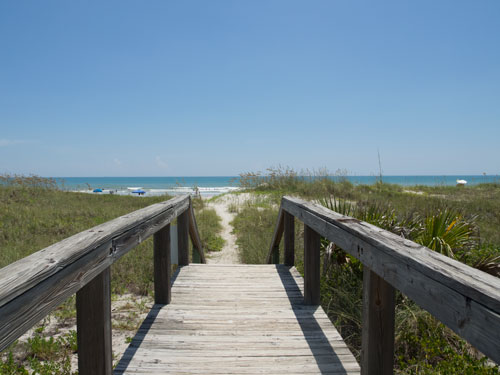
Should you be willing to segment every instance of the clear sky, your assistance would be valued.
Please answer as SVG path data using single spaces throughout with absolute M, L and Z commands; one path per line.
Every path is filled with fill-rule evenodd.
M 384 174 L 500 174 L 500 0 L 294 1 L 290 0 L 178 1 L 69 1 L 5 0 L 0 2 L 0 172 L 62 176 L 163 176 L 234 175 L 282 164 L 296 169 L 325 167 L 332 171 L 341 168 L 358 175 L 378 174 L 378 149 Z

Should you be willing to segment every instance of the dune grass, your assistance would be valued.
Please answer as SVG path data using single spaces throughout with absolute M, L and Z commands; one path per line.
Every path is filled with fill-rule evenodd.
M 169 196 L 143 197 L 134 197 L 105 194 L 91 194 L 60 191 L 51 180 L 33 176 L 4 179 L 0 178 L 0 268 L 72 235 L 120 216 L 152 204 L 169 200 Z M 33 336 L 26 342 L 16 344 L 0 355 L 0 374 L 71 374 L 71 354 L 76 351 L 75 333 L 54 338 L 43 331 L 44 320 Z M 111 266 L 113 299 L 117 294 L 132 293 L 138 301 L 144 296 L 152 296 L 154 292 L 153 277 L 153 244 L 150 237 Z M 215 250 L 221 245 L 213 241 L 220 229 L 220 219 L 214 211 L 202 209 L 203 203 L 195 198 L 193 202 L 202 243 Z M 73 295 L 52 313 L 48 319 L 57 318 L 63 326 L 74 324 L 76 316 L 75 299 Z M 115 329 L 128 329 L 133 331 L 137 325 L 136 319 L 123 319 L 112 322 Z
M 391 225 L 404 223 L 408 227 L 408 217 L 422 220 L 444 210 L 451 210 L 468 220 L 473 220 L 476 229 L 474 246 L 462 260 L 472 265 L 485 258 L 498 256 L 500 252 L 500 184 L 490 184 L 458 188 L 417 186 L 409 188 L 394 185 L 382 184 L 354 186 L 340 176 L 334 181 L 317 175 L 303 177 L 290 170 L 274 170 L 273 177 L 263 180 L 258 176 L 249 177 L 241 183 L 257 197 L 234 209 L 237 215 L 233 223 L 242 258 L 245 263 L 264 263 L 278 214 L 277 208 L 282 195 L 289 194 L 317 201 L 334 196 L 338 200 L 351 203 L 358 208 L 363 220 L 380 218 L 378 224 L 391 230 Z M 34 177 L 0 186 L 0 268 L 10 263 L 71 235 L 134 210 L 168 199 L 168 197 L 126 197 L 110 195 L 82 194 L 58 191 L 50 181 Z M 398 374 L 460 373 L 469 374 L 499 374 L 498 368 L 493 367 L 467 344 L 404 296 L 398 293 L 396 316 L 396 352 L 395 363 Z M 355 259 L 348 262 L 334 261 L 324 274 L 321 281 L 322 305 L 354 353 L 359 357 L 361 321 L 361 283 L 362 267 Z M 112 293 L 129 292 L 151 296 L 153 287 L 152 240 L 148 239 L 112 266 Z M 210 249 L 215 250 L 220 246 L 216 239 L 220 230 L 220 221 L 214 212 L 203 207 L 203 201 L 194 200 L 196 216 L 203 243 Z M 50 342 L 49 338 L 33 340 L 34 347 L 42 352 L 47 347 L 62 347 L 65 354 L 57 361 L 34 362 L 32 366 L 47 367 L 38 373 L 68 374 L 67 353 L 73 349 L 68 342 Z M 296 221 L 296 268 L 302 272 L 303 238 L 303 226 Z M 7 356 L 0 363 L 0 373 L 22 374 L 24 369 L 13 359 Z M 74 301 L 70 301 L 56 312 L 63 316 L 74 315 Z M 343 259 L 341 252 L 336 259 Z
M 221 219 L 213 208 L 206 207 L 202 199 L 194 199 L 195 215 L 203 247 L 205 251 L 221 251 L 226 241 L 219 235 L 223 228 L 222 229 Z
M 130 212 L 167 199 L 169 197 L 133 197 L 66 192 L 48 188 L 25 186 L 0 186 L 0 249 L 0 268 L 72 235 Z M 118 293 L 127 290 L 135 293 L 146 294 L 152 289 L 152 242 L 150 238 L 114 264 L 112 268 L 113 278 L 113 290 Z
M 493 262 L 498 262 L 500 254 L 500 185 L 493 184 L 464 187 L 430 187 L 424 186 L 404 187 L 379 183 L 372 185 L 355 186 L 342 179 L 333 180 L 319 176 L 304 177 L 290 170 L 274 170 L 273 176 L 264 178 L 250 172 L 248 180 L 243 179 L 243 186 L 261 197 L 260 208 L 251 205 L 240 209 L 234 221 L 239 248 L 245 263 L 264 263 L 270 244 L 278 213 L 277 206 L 282 195 L 292 195 L 319 202 L 329 207 L 328 203 L 336 202 L 334 209 L 398 233 L 404 232 L 405 236 L 474 266 L 489 264 L 491 273 L 498 274 L 499 268 Z M 499 374 L 500 370 L 463 340 L 402 294 L 398 292 L 396 312 L 396 341 L 395 368 L 397 374 Z M 325 255 L 328 241 L 322 239 L 322 254 L 321 304 L 355 355 L 359 360 L 361 344 L 362 264 L 336 248 L 327 265 Z M 296 268 L 303 272 L 303 225 L 296 220 Z M 263 208 L 262 200 L 267 200 L 267 207 Z M 437 241 L 431 233 L 441 239 Z

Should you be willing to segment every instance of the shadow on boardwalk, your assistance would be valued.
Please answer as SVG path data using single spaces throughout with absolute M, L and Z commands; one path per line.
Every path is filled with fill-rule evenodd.
M 299 308 L 305 304 L 301 303 L 293 303 L 293 310 L 306 340 L 321 372 L 322 373 L 331 373 L 331 363 L 338 363 L 339 367 L 338 374 L 347 374 L 347 370 L 343 366 L 340 358 L 338 357 L 325 334 L 314 316 L 313 310 L 308 314 L 304 315 L 304 310 Z M 282 281 L 285 290 L 291 302 L 298 293 L 302 293 L 290 272 L 290 268 L 281 267 L 277 267 L 277 271 Z M 317 309 L 322 309 L 319 305 Z M 299 310 L 302 313 L 298 314 Z

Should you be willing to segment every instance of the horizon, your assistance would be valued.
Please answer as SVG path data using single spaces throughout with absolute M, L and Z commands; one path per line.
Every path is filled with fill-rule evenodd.
M 174 175 L 152 176 L 134 176 L 130 175 L 116 176 L 45 176 L 38 176 L 44 178 L 52 178 L 56 179 L 71 178 L 182 178 L 187 177 L 191 178 L 206 177 L 210 177 L 231 178 L 240 177 L 239 173 L 238 175 L 180 175 L 172 176 Z M 383 174 L 382 177 L 453 177 L 459 176 L 480 177 L 492 177 L 499 176 L 500 174 L 423 174 L 405 175 Z M 337 175 L 333 174 L 319 175 L 305 175 L 297 174 L 298 177 L 335 177 L 339 178 L 346 177 L 381 177 L 377 174 L 361 175 L 355 174 Z M 261 174 L 264 177 L 269 175 L 267 174 Z
M 314 1 L 279 0 L 268 2 L 200 1 L 189 2 L 152 0 L 138 3 L 131 0 L 68 2 L 61 0 L 0 2 L 0 47 L 6 52 L 0 61 L 0 173 L 48 176 L 237 176 L 243 171 L 263 171 L 271 165 L 286 165 L 298 171 L 323 165 L 331 170 L 344 169 L 357 176 L 385 175 L 392 176 L 421 176 L 498 175 L 500 155 L 500 47 L 500 1 L 471 2 L 454 0 L 406 2 L 396 0 Z

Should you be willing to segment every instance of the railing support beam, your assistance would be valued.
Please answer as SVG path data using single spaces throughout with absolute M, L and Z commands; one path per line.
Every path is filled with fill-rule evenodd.
M 284 211 L 280 208 L 278 215 L 277 224 L 275 228 L 269 252 L 266 259 L 266 263 L 271 264 L 279 264 L 279 247 L 281 239 L 283 235 L 284 229 L 284 223 L 283 219 L 284 215 Z
M 189 265 L 189 214 L 187 210 L 181 214 L 177 218 L 178 243 L 178 258 L 179 266 Z
M 288 266 L 294 266 L 294 262 L 295 258 L 294 254 L 295 252 L 295 245 L 294 216 L 284 210 L 284 264 Z
M 112 375 L 112 343 L 111 308 L 110 266 L 76 293 L 77 323 L 78 365 L 80 375 Z
M 395 306 L 395 291 L 393 287 L 366 266 L 364 266 L 363 277 L 363 311 L 362 334 L 362 344 L 361 375 L 392 375 L 394 364 L 394 328 Z
M 307 305 L 320 305 L 320 235 L 307 225 L 304 225 L 304 303 Z
M 170 231 L 170 223 L 154 234 L 154 280 L 155 302 L 157 304 L 169 304 L 171 300 L 171 254 Z
M 275 246 L 272 253 L 272 264 L 279 264 L 280 262 L 280 256 L 279 245 L 277 246 Z

